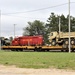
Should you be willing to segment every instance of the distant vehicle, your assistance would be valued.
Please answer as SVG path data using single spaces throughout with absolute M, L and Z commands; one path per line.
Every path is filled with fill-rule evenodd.
M 1 46 L 6 45 L 7 46 L 11 44 L 11 41 L 9 39 L 2 37 L 1 40 Z

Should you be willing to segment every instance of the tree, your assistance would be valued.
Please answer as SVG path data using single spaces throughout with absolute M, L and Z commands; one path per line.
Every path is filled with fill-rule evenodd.
M 48 23 L 47 22 L 46 26 L 49 32 L 55 31 L 59 31 L 59 15 L 54 15 L 56 14 L 52 13 L 51 14 L 47 21 Z M 66 18 L 63 14 L 60 16 L 61 22 L 61 31 L 64 32 L 68 32 L 68 18 L 69 18 L 68 14 Z M 75 31 L 75 18 L 71 16 L 71 31 Z
M 44 35 L 45 33 L 45 23 L 38 20 L 33 21 L 35 22 L 28 22 L 28 26 L 23 29 L 24 31 L 23 35 Z
M 57 16 L 53 13 L 51 13 L 51 14 L 47 21 L 48 23 L 47 22 L 46 26 L 48 30 L 48 32 L 57 31 L 58 31 L 58 25 L 59 19 L 58 21 L 58 16 Z

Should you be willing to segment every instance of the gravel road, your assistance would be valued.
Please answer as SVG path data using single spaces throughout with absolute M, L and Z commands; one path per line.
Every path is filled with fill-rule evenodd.
M 18 68 L 14 66 L 6 66 L 0 65 L 0 75 L 75 75 L 75 71 L 70 70 L 66 70 L 52 69 L 30 69 L 22 68 Z

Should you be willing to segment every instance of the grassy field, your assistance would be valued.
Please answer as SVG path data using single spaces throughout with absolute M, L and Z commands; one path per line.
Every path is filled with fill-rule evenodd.
M 16 65 L 17 67 L 30 68 L 51 68 L 66 69 L 71 69 L 75 70 L 75 53 L 67 53 L 63 52 L 65 53 L 59 52 L 14 52 L 0 51 L 0 64 L 9 65 Z

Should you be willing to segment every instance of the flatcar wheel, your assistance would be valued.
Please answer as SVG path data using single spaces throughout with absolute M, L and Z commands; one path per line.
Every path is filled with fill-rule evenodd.
M 11 51 L 15 51 L 15 49 L 11 49 Z
M 23 49 L 20 49 L 20 51 L 23 51 Z
M 19 49 L 16 49 L 16 51 L 19 51 Z
M 61 52 L 64 52 L 64 50 L 61 50 Z
M 74 52 L 74 49 L 72 49 L 72 52 Z
M 49 49 L 46 50 L 49 52 Z

